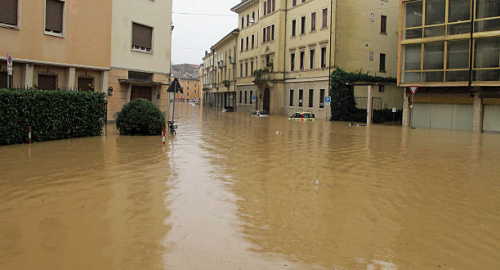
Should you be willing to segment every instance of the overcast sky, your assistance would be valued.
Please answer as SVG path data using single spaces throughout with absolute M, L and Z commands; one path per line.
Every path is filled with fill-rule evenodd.
M 230 11 L 230 8 L 242 1 L 240 0 L 173 0 L 173 24 L 175 28 L 173 32 L 172 49 L 172 64 L 186 63 L 195 64 L 201 64 L 205 50 L 209 51 L 211 46 L 213 45 L 228 33 L 238 27 L 238 19 L 237 14 Z M 198 15 L 193 14 L 209 14 L 212 16 Z M 181 13 L 190 13 L 188 14 L 179 14 Z

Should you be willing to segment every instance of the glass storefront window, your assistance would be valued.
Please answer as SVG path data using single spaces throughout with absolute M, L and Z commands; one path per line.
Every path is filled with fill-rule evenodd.
M 480 19 L 494 17 L 499 17 L 500 15 L 500 1 L 496 0 L 476 0 L 476 19 Z
M 445 22 L 446 0 L 426 0 L 425 7 L 425 25 L 429 25 L 440 24 L 445 23 Z
M 475 47 L 474 68 L 500 68 L 500 38 L 486 38 L 482 39 L 475 39 Z
M 414 2 L 409 2 L 405 3 L 405 28 L 417 27 L 422 26 L 422 1 L 416 1 Z
M 449 15 L 448 21 L 449 23 L 453 22 L 468 21 L 470 20 L 471 8 L 471 1 L 469 0 L 449 0 Z
M 469 69 L 469 40 L 460 40 L 458 41 L 449 41 L 447 45 L 448 46 L 447 53 L 447 69 Z
M 442 70 L 444 67 L 444 42 L 436 42 L 434 43 L 430 43 L 424 44 L 424 70 Z
M 415 45 L 406 45 L 402 48 L 404 49 L 403 54 L 403 63 L 404 69 L 405 71 L 414 70 L 420 70 L 421 68 L 421 47 L 420 43 Z

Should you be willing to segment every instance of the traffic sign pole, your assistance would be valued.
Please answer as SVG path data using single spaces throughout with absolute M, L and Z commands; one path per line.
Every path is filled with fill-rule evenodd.
M 410 126 L 413 130 L 414 128 L 414 97 L 418 89 L 418 87 L 416 86 L 411 86 L 409 88 L 412 94 L 411 111 L 411 121 Z
M 13 55 L 9 54 L 7 56 L 7 88 L 11 88 L 10 85 L 10 76 L 12 76 L 12 56 Z

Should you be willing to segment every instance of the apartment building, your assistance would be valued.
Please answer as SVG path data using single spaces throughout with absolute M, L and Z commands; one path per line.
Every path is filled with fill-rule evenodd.
M 173 75 L 172 79 L 177 78 L 184 92 L 175 94 L 175 98 L 176 102 L 200 102 L 202 98 L 201 87 L 201 83 L 199 79 L 193 77 L 186 74 L 171 74 Z
M 1 0 L 0 5 L 0 88 L 7 87 L 6 55 L 11 54 L 13 58 L 13 73 L 10 79 L 10 86 L 17 88 L 58 89 L 65 90 L 88 90 L 102 92 L 106 92 L 108 88 L 108 76 L 111 59 L 111 22 L 112 6 L 111 1 L 88 0 L 61 1 L 57 0 Z
M 203 57 L 203 61 L 201 69 L 201 82 L 203 93 L 203 99 L 204 103 L 208 105 L 213 104 L 213 102 L 210 98 L 211 96 L 210 94 L 213 87 L 214 80 L 213 77 L 214 75 L 213 52 L 211 52 L 205 51 L 205 56 Z
M 399 23 L 400 31 L 398 73 L 398 84 L 404 87 L 419 86 L 411 112 L 411 94 L 406 90 L 404 108 L 404 125 L 420 128 L 442 129 L 481 132 L 500 132 L 500 0 L 401 0 L 400 5 L 401 17 Z
M 211 90 L 209 90 L 209 105 L 220 109 L 229 106 L 236 107 L 236 63 L 238 63 L 236 50 L 238 45 L 239 30 L 235 29 L 229 33 L 218 42 L 211 47 L 213 62 L 213 84 Z
M 7 87 L 6 54 L 12 54 L 14 64 L 10 86 L 18 88 L 27 88 L 71 90 L 84 90 L 108 93 L 108 120 L 115 120 L 118 112 L 124 104 L 136 98 L 144 98 L 152 101 L 159 106 L 162 111 L 168 111 L 168 101 L 166 92 L 170 70 L 171 36 L 171 1 L 127 0 L 104 1 L 98 0 L 1 0 L 0 5 L 0 68 L 0 87 Z
M 323 101 L 329 90 L 329 76 L 336 66 L 352 72 L 361 70 L 370 74 L 385 77 L 397 77 L 397 53 L 398 3 L 394 1 L 338 0 L 327 1 L 317 0 L 246 0 L 230 9 L 240 15 L 238 20 L 240 31 L 238 49 L 237 82 L 237 103 L 239 108 L 258 109 L 266 110 L 275 115 L 289 115 L 294 112 L 306 110 L 316 113 L 317 117 L 327 117 L 329 109 Z M 395 85 L 355 85 L 353 89 L 358 100 L 366 106 L 368 98 L 377 100 L 380 108 L 393 108 L 402 109 L 403 91 Z
M 116 119 L 116 115 L 123 105 L 136 98 L 142 98 L 152 101 L 164 112 L 168 111 L 169 98 L 166 91 L 169 85 L 171 60 L 172 18 L 172 1 L 128 0 L 113 0 L 111 49 L 111 69 L 109 73 L 109 85 L 114 89 L 113 94 L 108 101 L 108 119 L 112 120 Z

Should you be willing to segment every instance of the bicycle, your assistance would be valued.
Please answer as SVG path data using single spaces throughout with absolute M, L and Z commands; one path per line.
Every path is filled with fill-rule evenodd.
M 176 131 L 177 125 L 173 124 L 176 122 L 172 121 L 167 121 L 169 132 L 174 135 L 176 135 Z

